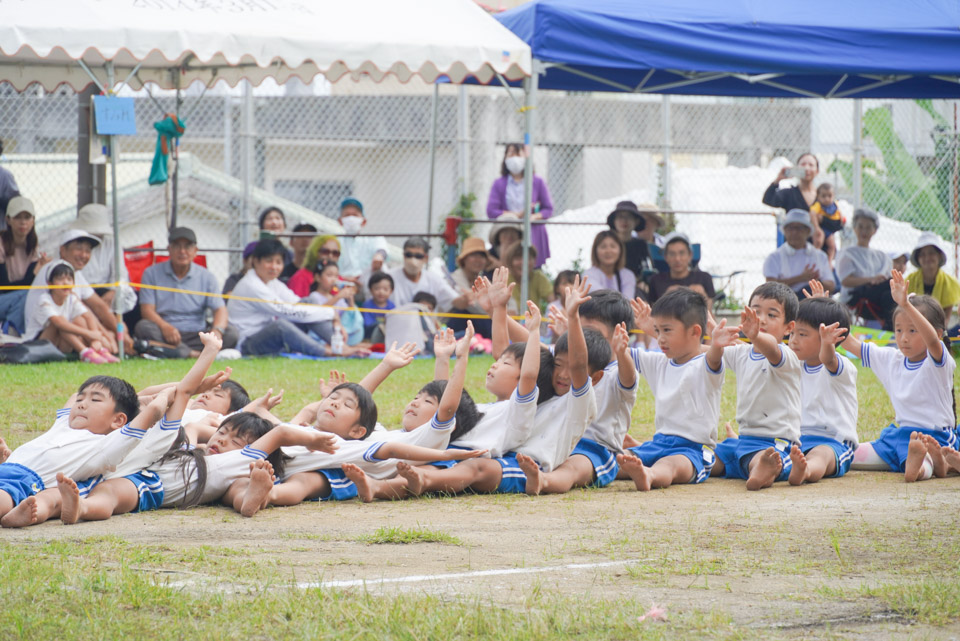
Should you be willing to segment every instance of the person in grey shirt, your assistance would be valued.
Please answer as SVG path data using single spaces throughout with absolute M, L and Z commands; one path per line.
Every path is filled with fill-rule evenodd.
M 222 337 L 224 349 L 237 346 L 237 330 L 228 324 L 228 311 L 220 295 L 220 287 L 216 278 L 205 268 L 194 263 L 197 252 L 197 240 L 194 232 L 189 228 L 177 227 L 170 230 L 168 240 L 169 261 L 154 265 L 144 270 L 141 284 L 216 294 L 212 296 L 195 295 L 144 288 L 140 289 L 140 307 L 142 319 L 135 326 L 135 336 L 143 342 L 175 350 L 180 357 L 196 357 L 202 349 L 199 332 L 212 330 Z M 206 322 L 206 309 L 213 311 L 212 325 Z

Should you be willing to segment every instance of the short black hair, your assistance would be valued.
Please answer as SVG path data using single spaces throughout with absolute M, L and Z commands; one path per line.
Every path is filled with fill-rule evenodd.
M 838 322 L 840 328 L 850 329 L 850 313 L 847 307 L 835 299 L 824 297 L 815 297 L 800 301 L 796 318 L 797 323 L 802 323 L 818 332 L 821 324 L 828 326 Z M 841 344 L 842 339 L 836 343 Z
M 833 190 L 834 188 L 832 184 L 828 182 L 823 182 L 818 185 L 816 193 L 819 197 L 820 192 L 828 189 Z
M 414 296 L 412 302 L 424 304 L 432 306 L 435 311 L 437 308 L 437 300 L 435 296 L 427 292 L 422 291 L 418 291 Z
M 126 417 L 128 423 L 134 419 L 139 413 L 139 400 L 137 392 L 131 384 L 122 379 L 104 375 L 97 375 L 89 378 L 80 385 L 77 393 L 82 393 L 86 388 L 96 385 L 104 388 L 115 403 L 115 412 L 122 412 Z
M 387 273 L 382 271 L 378 271 L 371 275 L 368 281 L 368 290 L 378 283 L 382 281 L 389 281 L 391 287 L 391 291 L 395 289 L 395 285 L 394 280 L 391 275 Z
M 464 389 L 461 394 L 460 400 L 455 416 L 455 426 L 448 441 L 454 442 L 472 430 L 483 416 L 468 392 Z M 434 380 L 423 386 L 419 393 L 430 395 L 437 399 L 438 403 L 442 397 L 447 385 L 447 380 Z
M 699 325 L 701 329 L 701 336 L 706 333 L 707 315 L 707 307 L 706 302 L 702 295 L 687 287 L 678 287 L 661 296 L 654 304 L 651 311 L 651 316 L 674 319 L 683 323 L 684 327 L 688 329 L 694 325 Z
M 587 349 L 588 363 L 588 373 L 592 374 L 597 371 L 603 370 L 613 359 L 612 349 L 607 341 L 600 332 L 589 328 L 584 328 L 583 333 Z M 568 338 L 568 331 L 560 336 L 554 346 L 554 356 L 568 353 L 569 349 Z
M 59 278 L 68 277 L 75 282 L 75 271 L 71 265 L 64 262 L 55 265 L 47 274 L 47 284 L 53 284 L 54 280 Z
M 403 245 L 403 250 L 412 249 L 421 249 L 429 253 L 430 246 L 425 238 L 418 236 L 413 236 L 406 240 Z
M 263 229 L 264 221 L 268 214 L 275 211 L 275 212 L 279 213 L 281 217 L 284 221 L 284 225 L 286 225 L 286 220 L 285 215 L 282 210 L 275 206 L 269 206 L 262 210 L 258 217 L 258 221 L 259 229 Z
M 336 267 L 339 271 L 339 267 L 337 261 L 328 260 L 330 261 L 318 261 L 314 269 L 314 274 L 322 274 L 327 268 L 332 267 Z
M 784 322 L 788 323 L 795 320 L 797 316 L 799 301 L 794 291 L 788 286 L 782 283 L 771 281 L 758 286 L 751 294 L 747 305 L 752 305 L 754 299 L 757 298 L 769 300 L 774 300 L 780 303 L 784 310 Z
M 237 412 L 229 416 L 222 421 L 220 427 L 228 426 L 240 438 L 251 444 L 266 434 L 275 426 L 271 423 L 253 412 Z M 284 473 L 284 464 L 288 457 L 283 454 L 281 449 L 277 448 L 274 452 L 268 453 L 267 460 L 272 464 L 276 478 L 281 478 Z
M 620 323 L 625 323 L 628 330 L 633 328 L 633 312 L 629 302 L 621 293 L 613 290 L 601 290 L 590 293 L 590 299 L 584 302 L 580 307 L 579 312 L 581 319 L 588 319 L 600 321 L 610 328 L 612 333 Z
M 553 287 L 554 294 L 559 297 L 561 293 L 558 289 L 560 284 L 565 281 L 573 283 L 575 277 L 579 275 L 579 272 L 572 270 L 563 270 L 559 272 L 554 280 Z
M 537 382 L 537 386 L 539 390 L 537 403 L 538 405 L 555 396 L 555 391 L 553 388 L 553 379 L 554 361 L 553 356 L 547 348 L 542 346 L 540 350 L 540 364 Z M 502 353 L 512 355 L 516 361 L 522 364 L 526 348 L 526 342 L 511 343 Z
M 248 393 L 242 385 L 232 380 L 227 380 L 220 385 L 221 389 L 227 392 L 230 399 L 229 412 L 235 412 L 240 410 L 244 407 L 249 404 L 251 400 Z
M 261 260 L 278 255 L 285 258 L 287 250 L 280 241 L 274 238 L 268 238 L 259 241 L 253 251 L 252 258 L 257 260 Z
M 376 404 L 370 392 L 356 383 L 347 382 L 337 385 L 330 393 L 343 389 L 349 390 L 356 396 L 360 413 L 358 424 L 365 429 L 365 434 L 358 440 L 364 440 L 372 433 L 376 425 L 378 416 L 378 412 Z
M 308 223 L 299 223 L 294 227 L 293 231 L 294 233 L 301 232 L 310 232 L 315 233 L 319 230 L 313 225 Z

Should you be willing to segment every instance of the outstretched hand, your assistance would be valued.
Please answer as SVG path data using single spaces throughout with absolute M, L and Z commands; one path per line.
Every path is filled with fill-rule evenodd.
M 449 359 L 457 349 L 457 341 L 455 337 L 453 329 L 449 328 L 439 330 L 435 335 L 434 340 L 434 354 L 436 358 L 444 358 Z
M 527 310 L 525 314 L 525 327 L 529 332 L 538 331 L 541 321 L 541 315 L 539 307 L 532 301 L 528 299 L 527 304 Z
M 806 298 L 823 298 L 828 296 L 821 282 L 816 279 L 811 279 L 809 282 L 809 291 L 805 288 L 803 289 L 803 293 Z
M 622 322 L 615 327 L 611 345 L 615 357 L 619 360 L 627 357 L 629 349 L 629 343 L 630 339 L 626 324 Z
M 847 328 L 840 327 L 838 322 L 835 322 L 830 325 L 820 324 L 819 329 L 821 344 L 827 343 L 831 345 L 835 345 L 845 338 L 848 332 Z
M 890 284 L 891 294 L 894 301 L 899 306 L 905 306 L 908 302 L 908 287 L 902 273 L 897 270 L 892 270 Z
M 323 378 L 319 379 L 319 390 L 322 398 L 327 397 L 333 390 L 337 386 L 348 381 L 346 374 L 336 370 L 331 370 L 329 374 L 329 378 L 326 382 Z
M 551 305 L 546 312 L 549 320 L 548 325 L 555 335 L 559 336 L 567 332 L 568 326 L 568 319 L 565 313 L 561 307 Z
M 232 373 L 232 368 L 226 367 L 222 370 L 221 370 L 204 378 L 201 382 L 195 393 L 198 394 L 202 394 L 215 388 L 227 381 Z
M 637 297 L 629 302 L 633 310 L 635 327 L 647 334 L 653 336 L 653 330 L 651 318 L 651 308 L 649 304 L 640 297 Z
M 490 281 L 484 276 L 480 275 L 475 280 L 473 284 L 472 290 L 477 303 L 484 311 L 488 315 L 492 313 L 493 307 L 490 297 Z
M 389 351 L 385 354 L 382 362 L 394 370 L 402 368 L 410 364 L 416 355 L 420 353 L 420 349 L 413 343 L 407 342 L 398 348 L 396 340 L 391 346 Z M 340 372 L 335 371 L 331 371 L 331 385 L 334 387 L 340 383 L 347 382 L 346 375 Z M 339 382 L 334 383 L 334 375 L 337 374 Z M 436 334 L 439 338 L 440 333 Z
M 492 307 L 506 307 L 512 295 L 516 283 L 509 282 L 509 271 L 506 267 L 500 266 L 494 272 L 493 279 L 488 286 L 488 295 L 490 299 Z
M 461 460 L 481 457 L 488 453 L 488 450 L 462 450 L 455 448 L 451 448 L 443 451 L 443 455 L 437 460 Z
M 744 307 L 741 313 L 741 320 L 740 329 L 746 337 L 754 342 L 759 334 L 760 328 L 759 319 L 756 311 L 750 307 Z
M 312 430 L 309 436 L 308 443 L 306 446 L 308 450 L 332 454 L 336 452 L 338 446 L 336 445 L 337 436 L 330 433 L 318 430 Z
M 723 348 L 729 347 L 737 343 L 741 329 L 740 325 L 728 327 L 726 319 L 721 319 L 716 325 L 711 333 L 711 345 Z
M 217 332 L 200 332 L 198 336 L 205 349 L 208 348 L 214 349 L 218 352 L 222 347 L 222 338 Z
M 264 395 L 255 399 L 248 404 L 244 409 L 261 415 L 265 412 L 270 412 L 275 407 L 282 402 L 284 391 L 281 389 L 279 393 L 274 395 L 271 387 Z
M 579 275 L 575 275 L 572 285 L 568 286 L 565 291 L 564 308 L 564 312 L 568 318 L 577 313 L 581 305 L 590 299 L 589 294 L 591 287 L 587 282 L 586 278 L 581 279 Z

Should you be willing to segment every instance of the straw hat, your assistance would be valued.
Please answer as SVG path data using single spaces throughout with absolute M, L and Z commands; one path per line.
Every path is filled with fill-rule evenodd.
M 462 261 L 468 256 L 475 253 L 482 253 L 486 258 L 489 264 L 493 259 L 492 257 L 486 249 L 485 244 L 482 238 L 475 237 L 471 237 L 464 240 L 461 252 L 456 259 L 456 263 L 462 268 Z
M 649 223 L 655 224 L 657 228 L 664 226 L 666 222 L 665 220 L 659 212 L 657 206 L 651 203 L 642 203 L 637 206 L 638 213 L 645 218 L 648 224 Z

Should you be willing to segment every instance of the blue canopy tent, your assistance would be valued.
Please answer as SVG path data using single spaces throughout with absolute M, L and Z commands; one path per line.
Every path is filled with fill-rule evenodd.
M 868 0 L 813 0 L 792 4 L 765 2 L 761 0 L 592 0 L 535 0 L 495 16 L 504 25 L 532 47 L 534 75 L 525 81 L 525 144 L 532 145 L 537 89 L 755 97 L 892 98 L 960 98 L 960 4 L 953 0 L 900 0 L 891 3 Z M 532 176 L 532 159 L 528 159 L 526 176 Z M 528 213 L 531 194 L 529 180 L 526 191 Z M 524 243 L 529 237 L 529 221 L 525 221 Z

